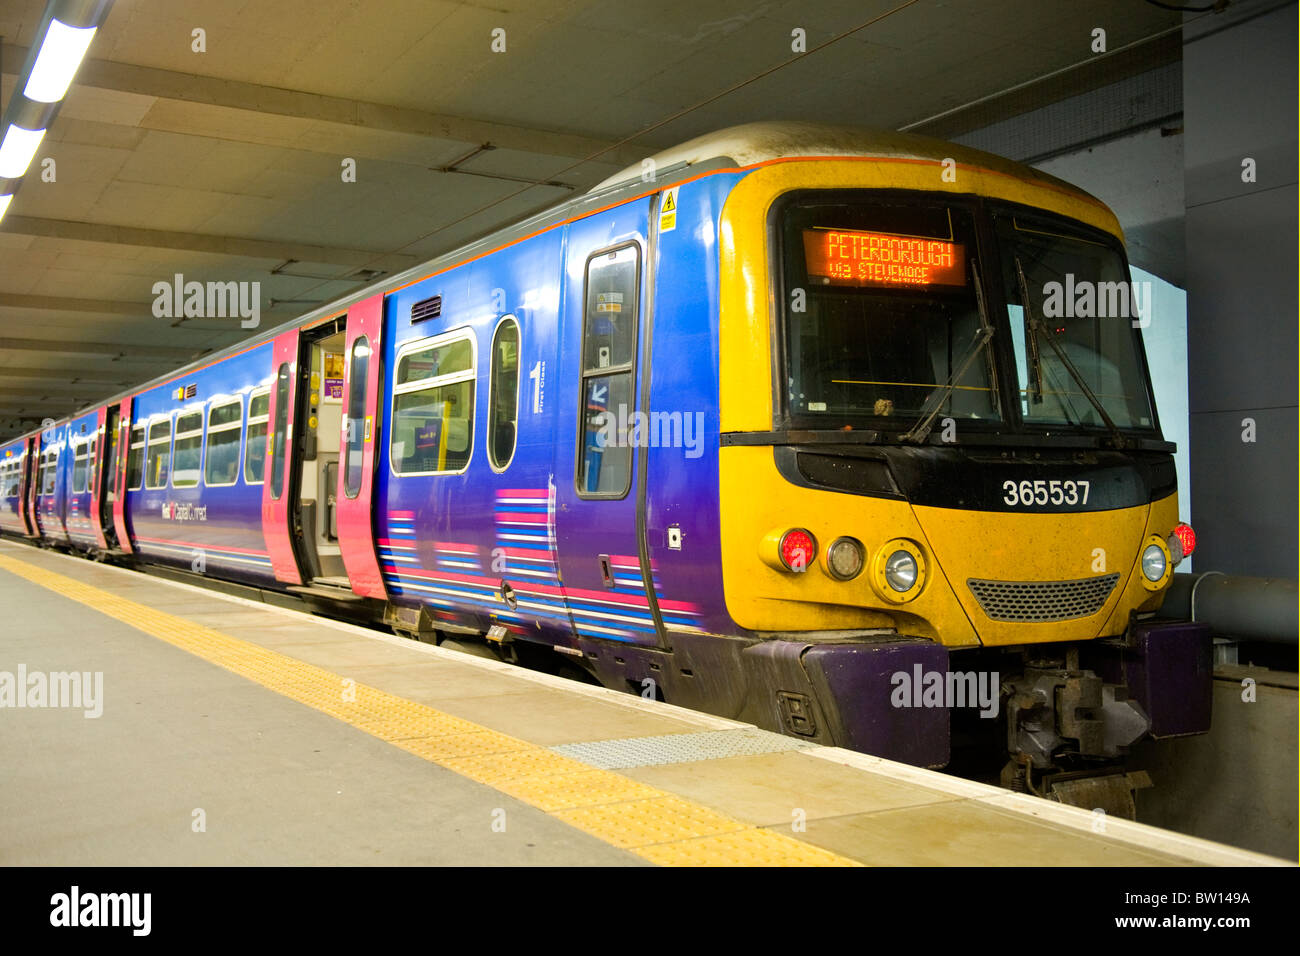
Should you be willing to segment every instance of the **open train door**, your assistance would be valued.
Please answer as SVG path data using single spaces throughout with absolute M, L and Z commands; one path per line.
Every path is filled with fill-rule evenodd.
M 42 519 L 39 508 L 39 499 L 41 494 L 42 466 L 42 457 L 44 453 L 45 437 L 51 430 L 47 428 L 30 439 L 29 464 L 27 469 L 28 483 L 28 492 L 26 496 L 28 518 L 32 537 L 40 539 L 43 535 Z
M 380 362 L 384 299 L 382 294 L 354 304 L 347 313 L 341 451 L 336 500 L 337 531 L 341 555 L 353 592 L 359 596 L 387 600 L 387 594 L 378 561 L 372 516 L 374 479 L 380 410 Z
M 111 516 L 116 535 L 118 548 L 127 553 L 133 552 L 130 532 L 127 523 L 125 510 L 128 462 L 131 444 L 132 406 L 132 397 L 127 397 L 119 403 L 116 423 L 118 430 L 116 446 L 117 452 L 115 459 L 109 464 L 113 471 L 112 479 L 115 489 L 115 496 L 112 502 Z
M 104 463 L 107 458 L 109 407 L 100 407 L 97 411 L 94 452 L 90 460 L 89 490 L 91 495 L 88 515 L 96 543 L 101 550 L 107 550 L 109 546 L 105 535 L 102 517 L 102 502 L 106 487 L 106 480 Z
M 38 436 L 30 436 L 25 441 L 24 459 L 20 476 L 20 510 L 27 537 L 37 537 L 39 533 L 35 515 L 35 488 L 37 483 L 38 463 Z
M 303 585 L 303 578 L 295 550 L 293 519 L 297 518 L 295 504 L 297 484 L 294 454 L 296 428 L 300 348 L 301 343 L 300 330 L 295 328 L 273 338 L 273 384 L 270 396 L 265 478 L 262 488 L 262 523 L 265 542 L 276 580 L 292 585 Z

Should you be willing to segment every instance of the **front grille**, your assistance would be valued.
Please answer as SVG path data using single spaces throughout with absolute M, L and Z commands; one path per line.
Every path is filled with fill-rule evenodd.
M 1119 581 L 1119 573 L 1068 581 L 1037 581 L 1015 582 L 969 579 L 967 584 L 986 615 L 994 621 L 1026 622 L 1050 622 L 1086 617 L 1097 612 L 1105 603 Z

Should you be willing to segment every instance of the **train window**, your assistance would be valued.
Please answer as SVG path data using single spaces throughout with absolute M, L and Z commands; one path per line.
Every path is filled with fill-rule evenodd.
M 84 442 L 73 445 L 73 464 L 71 493 L 76 494 L 84 493 L 87 489 L 88 453 L 88 445 Z
M 884 199 L 856 193 L 810 193 L 785 205 L 780 217 L 784 312 L 780 342 L 785 410 L 793 421 L 814 428 L 837 428 L 869 418 L 873 428 L 909 431 L 933 413 L 965 422 L 991 422 L 1002 418 L 997 396 L 996 349 L 982 332 L 987 318 L 974 279 L 992 271 L 976 259 L 977 246 L 973 216 L 960 205 L 909 199 Z
M 281 364 L 277 373 L 275 400 L 276 407 L 274 433 L 267 452 L 271 455 L 271 490 L 272 498 L 279 499 L 283 493 L 285 465 L 285 448 L 289 417 L 290 389 L 292 378 L 288 364 Z
M 204 468 L 204 481 L 207 486 L 226 486 L 235 484 L 238 478 L 242 417 L 242 401 L 237 398 L 231 401 L 212 405 L 208 412 L 206 457 Z
M 506 316 L 498 325 L 493 341 L 490 382 L 488 452 L 491 465 L 497 471 L 503 471 L 513 458 L 517 437 L 519 379 L 520 370 L 519 357 L 520 332 L 518 322 L 511 316 Z
M 52 495 L 55 491 L 57 476 L 58 449 L 51 449 L 45 454 L 41 482 L 41 495 Z
M 1029 424 L 1103 426 L 1108 418 L 1118 428 L 1152 429 L 1155 422 L 1141 350 L 1140 317 L 1130 296 L 1129 273 L 1117 242 L 1060 221 L 1007 211 L 996 215 L 997 238 L 1002 248 L 1003 271 L 1021 414 Z M 1068 277 L 1063 289 L 1089 293 L 1077 300 L 1084 308 L 1075 308 L 1074 291 L 1063 291 L 1062 277 Z M 1022 300 L 1027 293 L 1031 301 L 1028 313 Z M 1048 320 L 1036 328 L 1032 320 Z
M 399 353 L 394 394 L 390 454 L 393 472 L 398 475 L 453 473 L 466 471 L 472 453 L 476 367 L 475 342 L 472 331 L 461 329 L 427 340 Z
M 128 455 L 127 482 L 127 490 L 138 490 L 143 486 L 145 437 L 143 424 L 131 427 L 131 442 Z
M 357 497 L 362 483 L 365 445 L 368 438 L 364 425 L 370 348 L 367 337 L 361 336 L 353 344 L 348 373 L 349 389 L 346 413 L 347 419 L 344 488 L 346 496 L 351 499 Z
M 245 433 L 245 452 L 244 479 L 246 484 L 261 484 L 264 479 L 264 473 L 269 403 L 269 389 L 262 389 L 250 394 L 248 418 Z
M 104 478 L 104 497 L 109 502 L 116 501 L 117 473 L 118 469 L 119 429 L 115 427 L 107 429 L 106 440 Z
M 93 493 L 95 489 L 95 480 L 97 460 L 97 455 L 98 435 L 90 437 L 89 448 L 87 482 L 86 490 Z
M 583 369 L 581 379 L 581 422 L 576 481 L 580 497 L 622 498 L 631 488 L 632 446 L 616 433 L 618 421 L 628 422 L 633 405 L 640 275 L 640 246 L 631 244 L 592 255 L 587 264 L 583 338 Z
M 172 475 L 172 487 L 194 487 L 199 483 L 202 454 L 203 428 L 203 417 L 201 411 L 182 413 L 176 420 L 176 432 L 173 450 Z
M 158 489 L 166 486 L 170 469 L 170 452 L 171 420 L 169 418 L 154 422 L 149 426 L 145 470 L 145 487 L 149 489 Z

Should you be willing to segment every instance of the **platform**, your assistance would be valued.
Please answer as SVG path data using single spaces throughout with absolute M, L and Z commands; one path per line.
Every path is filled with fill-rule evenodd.
M 0 542 L 0 675 L 65 673 L 102 674 L 102 695 L 77 707 L 0 708 L 0 864 L 125 865 L 255 864 L 778 865 L 1262 865 L 1280 860 L 839 749 L 816 746 L 746 725 L 194 586 L 7 542 Z

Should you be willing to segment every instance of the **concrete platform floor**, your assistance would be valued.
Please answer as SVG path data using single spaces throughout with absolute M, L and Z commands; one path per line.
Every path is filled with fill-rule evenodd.
M 0 862 L 9 865 L 369 864 L 574 865 L 1261 865 L 1283 861 L 834 748 L 817 747 L 741 724 L 312 616 L 5 541 L 0 548 Z M 64 672 L 102 675 L 102 695 L 75 707 L 23 706 L 4 698 L 6 673 L 12 696 L 28 677 Z

